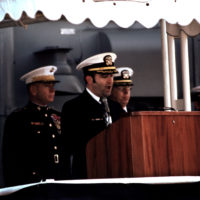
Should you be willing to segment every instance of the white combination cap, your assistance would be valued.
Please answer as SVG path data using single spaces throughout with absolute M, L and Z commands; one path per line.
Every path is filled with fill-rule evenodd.
M 193 101 L 196 100 L 198 100 L 199 102 L 200 98 L 200 84 L 199 86 L 193 87 L 191 90 L 191 97 Z
M 82 69 L 86 72 L 104 73 L 108 73 L 110 74 L 117 73 L 116 68 L 114 65 L 115 59 L 116 61 L 117 55 L 115 53 L 109 52 L 105 52 L 107 53 L 103 53 L 95 55 L 86 59 L 79 64 L 76 68 L 77 70 L 81 70 Z
M 27 73 L 20 78 L 20 80 L 25 81 L 26 85 L 27 84 L 38 82 L 60 82 L 56 80 L 55 79 L 54 73 L 56 72 L 57 68 L 56 66 L 48 65 L 50 66 L 46 66 L 38 68 Z
M 134 72 L 132 68 L 128 67 L 120 67 L 118 68 L 117 69 L 118 73 L 114 74 L 114 85 L 117 86 L 132 86 L 133 84 L 131 77 L 133 76 Z
M 197 87 L 193 87 L 191 90 L 192 93 L 200 93 L 200 86 L 195 86 Z

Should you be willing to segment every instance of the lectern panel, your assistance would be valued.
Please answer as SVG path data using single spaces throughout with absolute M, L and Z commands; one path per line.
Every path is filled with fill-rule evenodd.
M 148 111 L 134 112 L 127 116 L 123 117 L 95 137 L 88 143 L 87 152 L 88 178 L 101 178 L 134 177 L 159 176 L 199 175 L 200 175 L 200 145 L 197 144 L 200 140 L 200 112 L 175 112 L 157 111 L 155 112 Z

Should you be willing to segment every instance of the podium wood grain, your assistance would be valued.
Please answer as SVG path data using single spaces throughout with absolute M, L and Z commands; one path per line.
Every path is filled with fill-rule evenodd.
M 141 112 L 135 112 L 123 117 L 119 120 L 90 140 L 87 146 L 87 164 L 88 178 L 107 178 L 130 177 L 166 176 L 200 175 L 200 112 L 186 112 L 146 111 Z

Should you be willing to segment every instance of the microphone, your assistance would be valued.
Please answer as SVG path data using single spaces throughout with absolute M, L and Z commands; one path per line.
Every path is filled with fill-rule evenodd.
M 101 100 L 105 107 L 105 111 L 108 113 L 110 113 L 110 111 L 107 99 L 106 97 L 102 97 Z
M 101 99 L 100 97 L 100 100 L 104 106 L 105 111 L 104 118 L 105 116 L 106 126 L 108 126 L 110 124 L 112 124 L 112 119 L 110 113 L 110 111 L 107 99 L 106 97 L 102 97 Z

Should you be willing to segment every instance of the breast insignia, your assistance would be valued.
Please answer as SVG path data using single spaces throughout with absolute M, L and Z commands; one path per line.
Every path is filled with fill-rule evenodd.
M 56 115 L 57 114 L 52 114 L 51 117 L 55 125 L 59 132 L 60 134 L 61 132 L 61 121 L 60 116 Z

